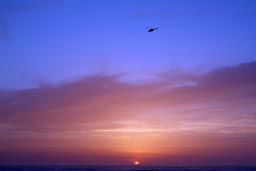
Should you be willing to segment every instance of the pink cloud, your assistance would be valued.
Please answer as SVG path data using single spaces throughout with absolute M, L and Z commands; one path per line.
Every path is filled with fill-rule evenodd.
M 130 145 L 122 141 L 122 136 L 129 136 L 143 133 L 146 138 L 134 142 L 142 143 L 150 140 L 155 143 L 148 144 L 148 149 L 156 149 L 159 144 L 167 143 L 173 143 L 173 146 L 166 146 L 166 153 L 170 153 L 172 148 L 180 149 L 175 151 L 176 155 L 183 152 L 187 155 L 191 152 L 185 150 L 186 142 L 191 141 L 191 149 L 201 149 L 203 154 L 208 156 L 217 149 L 227 149 L 231 151 L 239 147 L 242 154 L 246 155 L 255 142 L 256 132 L 255 122 L 256 106 L 256 62 L 220 68 L 207 73 L 198 75 L 180 72 L 176 73 L 165 73 L 160 75 L 157 81 L 145 84 L 137 85 L 121 82 L 120 76 L 94 75 L 77 81 L 62 83 L 56 86 L 46 85 L 31 89 L 16 91 L 0 91 L 0 129 L 1 141 L 0 151 L 7 151 L 13 149 L 24 149 L 29 153 L 33 153 L 39 145 L 43 151 L 48 149 L 51 154 L 55 154 L 52 148 L 56 147 L 58 153 L 63 150 L 68 151 L 70 143 L 76 145 L 75 152 L 82 148 L 86 151 L 91 150 L 98 154 L 97 149 L 109 151 L 116 153 L 115 149 L 129 149 L 127 147 L 123 148 L 121 144 Z M 244 143 L 231 140 L 235 137 L 244 138 Z M 204 142 L 211 135 L 217 135 L 213 141 Z M 219 142 L 223 143 L 223 147 L 218 146 Z M 249 156 L 256 155 L 253 151 Z M 206 147 L 201 146 L 206 143 Z M 174 141 L 172 137 L 176 137 Z M 127 139 L 132 142 L 132 139 Z

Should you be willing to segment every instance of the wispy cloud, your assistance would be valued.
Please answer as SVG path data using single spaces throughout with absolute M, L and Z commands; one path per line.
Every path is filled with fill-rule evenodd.
M 30 139 L 31 146 L 38 144 L 42 138 L 54 144 L 58 144 L 58 138 L 65 140 L 72 138 L 78 147 L 87 149 L 103 148 L 115 150 L 128 151 L 132 148 L 138 150 L 142 145 L 134 147 L 123 142 L 142 144 L 152 142 L 146 151 L 156 150 L 158 145 L 164 142 L 173 144 L 165 147 L 161 151 L 170 152 L 174 149 L 187 146 L 184 140 L 191 141 L 191 148 L 198 149 L 197 144 L 201 144 L 212 136 L 216 138 L 205 147 L 217 149 L 219 139 L 227 148 L 229 143 L 237 144 L 233 147 L 247 145 L 245 151 L 252 146 L 255 141 L 256 129 L 255 124 L 256 104 L 256 61 L 239 65 L 220 68 L 204 74 L 196 75 L 180 73 L 168 73 L 160 74 L 158 80 L 147 84 L 137 85 L 120 82 L 120 76 L 109 76 L 102 74 L 94 75 L 76 81 L 63 83 L 54 86 L 48 85 L 43 85 L 36 88 L 16 91 L 0 91 L 0 133 L 3 140 L 1 144 L 1 150 L 8 148 L 13 144 L 26 147 L 24 140 Z M 244 138 L 244 143 L 230 142 L 235 136 Z M 140 138 L 136 142 L 136 135 L 145 134 L 145 139 Z M 78 142 L 91 142 L 85 147 Z M 101 142 L 103 138 L 107 141 L 103 146 Z M 129 136 L 135 136 L 130 140 Z
M 133 85 L 119 81 L 119 76 L 96 75 L 72 82 L 67 82 L 56 86 L 44 85 L 37 88 L 17 91 L 1 92 L 1 105 L 0 107 L 2 124 L 13 124 L 22 125 L 28 128 L 31 124 L 31 129 L 35 130 L 35 128 L 52 124 L 53 127 L 59 123 L 75 125 L 97 122 L 102 122 L 142 117 L 156 114 L 174 117 L 179 114 L 172 114 L 171 111 L 185 114 L 189 117 L 196 117 L 194 113 L 201 113 L 208 117 L 212 114 L 222 117 L 223 112 L 227 115 L 223 118 L 239 115 L 236 117 L 253 117 L 255 113 L 254 107 L 256 88 L 256 80 L 254 76 L 256 72 L 256 63 L 254 62 L 231 67 L 227 67 L 218 69 L 200 76 L 183 76 L 178 79 L 171 77 L 166 74 L 162 75 L 160 81 L 154 83 L 139 85 Z M 189 81 L 194 84 L 184 84 Z M 177 84 L 181 86 L 171 86 Z

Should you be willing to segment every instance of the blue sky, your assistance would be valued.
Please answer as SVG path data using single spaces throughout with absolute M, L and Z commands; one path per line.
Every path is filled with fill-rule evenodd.
M 115 74 L 125 73 L 123 79 L 129 81 L 136 81 L 150 77 L 150 74 L 179 69 L 188 70 L 192 68 L 202 68 L 207 70 L 221 66 L 230 65 L 256 60 L 256 32 L 256 24 L 255 20 L 256 14 L 256 2 L 247 0 L 225 1 L 201 1 L 197 0 L 191 1 L 142 1 L 119 1 L 115 0 L 105 1 L 98 0 L 94 1 L 68 0 L 45 1 L 17 0 L 8 1 L 4 0 L 0 2 L 0 10 L 2 33 L 2 37 L 0 41 L 0 54 L 1 58 L 0 69 L 1 75 L 0 87 L 5 89 L 30 86 L 40 83 L 52 83 L 65 80 L 74 79 L 100 72 Z M 159 27 L 160 29 L 152 33 L 147 33 L 147 27 Z

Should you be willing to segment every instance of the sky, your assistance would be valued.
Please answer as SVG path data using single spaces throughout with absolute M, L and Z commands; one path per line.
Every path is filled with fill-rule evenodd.
M 0 7 L 0 165 L 129 165 L 138 160 L 143 165 L 256 165 L 256 76 L 256 9 L 256 1 L 251 0 L 111 0 L 0 0 Z M 160 28 L 150 33 L 146 30 L 156 27 Z

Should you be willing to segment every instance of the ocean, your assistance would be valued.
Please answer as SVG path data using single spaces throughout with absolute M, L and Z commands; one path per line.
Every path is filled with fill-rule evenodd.
M 0 171 L 256 171 L 256 166 L 246 167 L 229 166 L 223 167 L 193 167 L 163 166 L 0 166 Z

